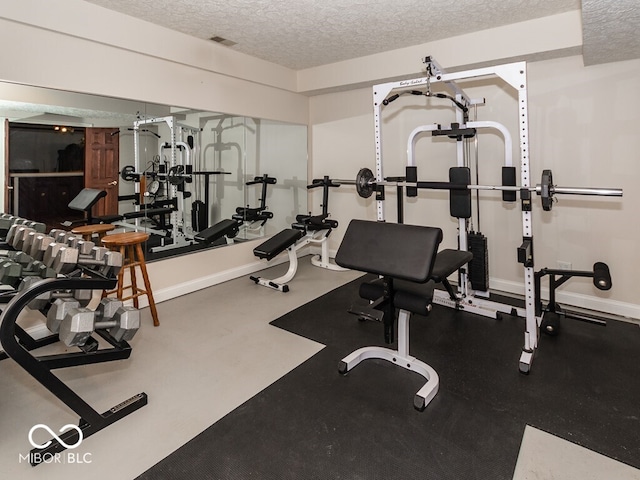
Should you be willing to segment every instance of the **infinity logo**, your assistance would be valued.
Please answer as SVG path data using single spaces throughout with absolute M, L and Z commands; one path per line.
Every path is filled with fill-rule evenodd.
M 30 429 L 28 437 L 29 441 L 34 448 L 43 449 L 48 447 L 52 442 L 52 440 L 50 440 L 45 443 L 41 445 L 34 442 L 33 438 L 33 434 L 36 429 L 41 428 L 45 430 L 51 434 L 64 448 L 69 449 L 73 449 L 77 447 L 82 443 L 83 439 L 83 432 L 78 426 L 71 424 L 64 425 L 58 432 L 62 434 L 66 431 L 74 429 L 76 430 L 79 436 L 77 443 L 70 445 L 66 443 L 53 431 L 46 425 L 42 424 L 36 424 Z

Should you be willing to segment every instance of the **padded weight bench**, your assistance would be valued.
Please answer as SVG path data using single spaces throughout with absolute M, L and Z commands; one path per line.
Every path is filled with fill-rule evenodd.
M 193 238 L 198 242 L 211 244 L 224 237 L 231 239 L 237 236 L 239 232 L 240 226 L 247 222 L 251 223 L 256 222 L 261 222 L 261 227 L 265 224 L 267 220 L 273 218 L 273 213 L 265 210 L 264 208 L 258 208 L 238 207 L 235 214 L 232 215 L 232 219 L 225 219 L 197 233 Z
M 107 191 L 91 188 L 83 188 L 71 201 L 68 205 L 68 208 L 78 211 L 85 212 L 86 216 L 85 220 L 75 221 L 66 221 L 61 224 L 66 227 L 71 227 L 75 225 L 85 224 L 89 224 L 93 223 L 93 219 L 91 211 L 93 207 L 99 200 L 107 195 Z
M 266 259 L 268 261 L 274 258 L 279 254 L 294 244 L 304 235 L 303 231 L 296 229 L 285 229 L 280 232 L 261 244 L 253 250 L 255 256 L 262 259 Z
M 444 249 L 438 252 L 434 266 L 432 270 L 430 280 L 436 283 L 441 283 L 448 293 L 452 301 L 457 301 L 456 295 L 447 277 L 461 268 L 472 260 L 473 254 L 468 251 L 449 249 Z
M 246 182 L 245 185 L 262 184 L 262 194 L 260 200 L 260 207 L 237 207 L 236 212 L 231 219 L 225 219 L 218 222 L 212 226 L 202 230 L 193 237 L 198 242 L 211 244 L 224 237 L 227 237 L 229 243 L 239 232 L 240 226 L 246 223 L 252 224 L 260 221 L 260 227 L 263 227 L 267 221 L 273 217 L 273 213 L 266 210 L 267 185 L 272 184 L 276 184 L 276 178 L 270 177 L 266 173 L 261 177 L 254 177 L 253 181 Z
M 197 233 L 194 237 L 196 241 L 204 243 L 212 243 L 225 236 L 232 238 L 237 235 L 241 224 L 234 220 L 229 219 L 225 219 Z
M 379 275 L 383 278 L 363 284 L 360 289 L 361 296 L 369 300 L 383 298 L 376 307 L 384 311 L 385 342 L 392 343 L 396 312 L 398 308 L 398 350 L 375 346 L 360 348 L 341 360 L 339 368 L 340 374 L 345 374 L 365 359 L 376 358 L 387 360 L 404 368 L 418 373 L 427 379 L 427 383 L 415 394 L 414 407 L 421 412 L 438 392 L 439 378 L 433 367 L 409 355 L 409 322 L 412 312 L 426 316 L 431 309 L 433 273 L 439 244 L 442 239 L 442 231 L 438 228 L 358 220 L 352 220 L 336 255 L 336 262 L 339 266 Z M 442 268 L 439 275 L 444 275 L 446 271 Z M 449 274 L 456 270 L 452 268 Z
M 298 263 L 297 250 L 308 243 L 302 242 L 299 247 L 295 244 L 306 234 L 303 230 L 293 228 L 283 230 L 258 246 L 253 251 L 255 256 L 261 259 L 271 260 L 287 249 L 289 257 L 289 268 L 285 274 L 275 279 L 268 279 L 256 276 L 250 276 L 250 279 L 257 284 L 275 289 L 285 293 L 289 291 L 288 283 L 296 274 Z
M 338 222 L 328 218 L 328 214 L 314 216 L 308 215 L 297 215 L 296 222 L 292 224 L 292 228 L 283 230 L 252 250 L 257 257 L 269 261 L 287 249 L 289 260 L 289 268 L 285 274 L 275 279 L 267 279 L 262 277 L 250 276 L 251 280 L 260 285 L 269 287 L 282 292 L 289 292 L 288 282 L 292 280 L 297 272 L 298 260 L 297 251 L 311 243 L 320 244 L 323 252 L 319 255 L 314 255 L 311 260 L 312 264 L 316 266 L 333 270 L 343 270 L 343 268 L 333 264 L 329 260 L 327 239 L 333 228 L 338 227 Z

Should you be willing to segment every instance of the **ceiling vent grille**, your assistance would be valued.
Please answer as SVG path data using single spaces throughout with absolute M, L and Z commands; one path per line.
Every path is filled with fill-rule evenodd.
M 237 42 L 232 41 L 219 36 L 214 36 L 210 38 L 210 40 L 228 47 L 233 46 L 237 44 Z

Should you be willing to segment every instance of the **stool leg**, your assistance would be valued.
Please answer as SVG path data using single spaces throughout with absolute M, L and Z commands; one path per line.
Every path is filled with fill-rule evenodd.
M 133 303 L 135 308 L 139 308 L 138 294 L 137 279 L 136 275 L 135 266 L 137 261 L 134 250 L 134 245 L 128 246 L 129 266 L 131 285 L 132 291 Z
M 123 296 L 124 278 L 124 273 L 125 269 L 121 268 L 118 274 L 117 293 L 117 298 L 122 300 Z M 120 247 L 120 252 L 123 259 L 123 266 L 126 261 L 126 249 L 125 245 Z
M 136 244 L 136 250 L 137 256 L 142 274 L 147 295 L 148 296 L 149 304 L 152 315 L 154 326 L 159 326 L 159 323 L 157 311 L 152 291 L 150 282 L 146 268 L 146 265 L 143 252 L 140 244 Z

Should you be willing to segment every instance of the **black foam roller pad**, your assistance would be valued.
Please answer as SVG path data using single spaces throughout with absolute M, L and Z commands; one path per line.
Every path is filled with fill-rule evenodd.
M 460 189 L 458 190 L 450 190 L 450 215 L 457 218 L 470 218 L 472 213 L 471 196 L 471 191 L 468 189 Z M 469 167 L 452 167 L 449 171 L 449 179 L 450 183 L 460 185 L 469 185 L 471 176 Z
M 359 294 L 361 298 L 373 301 L 383 297 L 385 293 L 384 285 L 381 279 L 377 279 L 370 282 L 366 282 L 360 285 L 359 290 Z
M 417 295 L 404 290 L 396 291 L 394 298 L 394 305 L 398 308 L 425 316 L 429 313 L 429 308 L 431 304 L 431 298 L 420 295 Z
M 596 262 L 593 267 L 593 282 L 596 287 L 601 290 L 608 290 L 612 287 L 612 282 L 610 273 L 609 268 L 605 263 L 601 262 Z

